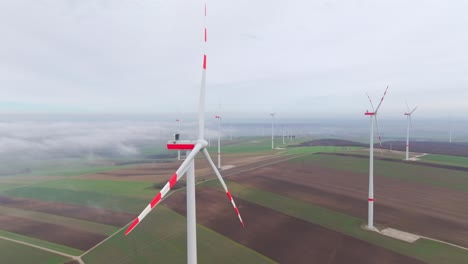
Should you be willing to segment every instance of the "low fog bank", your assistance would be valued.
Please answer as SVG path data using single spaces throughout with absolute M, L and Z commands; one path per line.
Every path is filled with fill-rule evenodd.
M 56 116 L 10 116 L 0 116 L 0 163 L 16 162 L 48 159 L 81 158 L 154 158 L 158 155 L 149 155 L 147 149 L 152 149 L 151 153 L 161 153 L 165 155 L 174 155 L 174 153 L 164 150 L 166 141 L 171 139 L 176 131 L 180 132 L 182 139 L 192 139 L 196 137 L 197 124 L 192 116 L 186 119 L 181 116 L 180 131 L 176 120 L 171 116 L 162 117 L 158 116 L 107 115 Z M 294 120 L 277 117 L 275 121 L 275 135 L 279 136 L 292 134 L 299 137 L 330 138 L 340 138 L 366 142 L 369 134 L 369 118 L 350 120 L 313 120 Z M 468 122 L 459 122 L 452 120 L 422 120 L 413 118 L 411 134 L 413 139 L 448 141 L 450 133 L 454 141 L 468 141 Z M 246 119 L 233 121 L 226 118 L 222 120 L 222 134 L 223 138 L 247 136 L 271 136 L 271 118 L 267 117 L 260 119 Z M 404 139 L 406 134 L 406 118 L 395 120 L 379 120 L 379 129 L 383 140 L 395 140 Z M 206 134 L 208 140 L 214 141 L 217 136 L 217 123 L 215 118 L 207 114 L 206 121 Z
M 159 124 L 135 122 L 58 122 L 52 121 L 48 122 L 42 121 L 38 122 L 32 121 L 19 121 L 15 122 L 0 122 L 0 152 L 2 156 L 9 155 L 10 157 L 27 158 L 40 158 L 73 157 L 81 156 L 93 153 L 106 154 L 110 156 L 126 156 L 138 154 L 138 145 L 155 142 L 160 135 L 167 133 L 167 130 Z
M 36 117 L 24 116 L 17 118 L 0 118 L 0 161 L 2 165 L 12 162 L 17 163 L 38 160 L 76 158 L 96 159 L 101 158 L 113 159 L 124 158 L 130 159 L 135 158 L 151 158 L 151 155 L 145 155 L 144 150 L 149 148 L 153 150 L 158 149 L 165 155 L 170 155 L 174 153 L 163 150 L 167 142 L 179 128 L 175 121 L 163 121 L 143 119 L 132 120 L 128 119 L 119 120 L 115 117 L 107 118 L 92 116 L 85 118 L 71 118 L 67 120 L 62 117 L 58 118 L 54 116 L 47 118 L 42 116 Z M 180 131 L 186 140 L 195 136 L 187 131 L 196 131 L 194 122 L 185 122 L 180 126 Z M 207 135 L 212 138 L 216 133 L 211 129 L 207 129 Z

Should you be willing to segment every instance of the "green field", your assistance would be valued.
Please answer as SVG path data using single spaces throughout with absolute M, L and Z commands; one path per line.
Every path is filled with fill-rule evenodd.
M 32 186 L 36 187 L 53 188 L 63 190 L 92 192 L 111 195 L 124 196 L 148 199 L 155 195 L 158 190 L 153 188 L 151 183 L 145 182 L 118 181 L 104 180 L 73 179 L 68 179 L 64 179 L 45 181 Z
M 20 188 L 18 187 L 23 187 L 29 184 L 19 183 L 10 183 L 0 182 L 0 194 L 3 191 L 11 189 Z
M 123 236 L 123 231 L 119 233 L 103 244 L 83 257 L 84 261 L 89 264 L 96 263 L 142 263 L 186 263 L 186 218 L 163 206 L 159 206 L 152 214 L 148 215 L 145 219 L 132 233 L 127 236 Z M 198 224 L 197 228 L 198 252 L 198 263 L 276 263 L 267 258 Z
M 430 154 L 428 155 L 423 156 L 420 158 L 422 161 L 440 164 L 457 166 L 468 167 L 468 157 L 453 156 L 445 155 Z
M 0 215 L 6 215 L 24 218 L 30 219 L 36 221 L 47 223 L 55 224 L 59 223 L 63 226 L 79 230 L 86 231 L 99 234 L 109 235 L 117 231 L 116 227 L 106 225 L 87 221 L 78 219 L 65 217 L 57 215 L 33 211 L 19 209 L 10 207 L 0 206 Z
M 0 263 L 10 264 L 23 263 L 30 263 L 53 264 L 61 264 L 69 260 L 68 258 L 51 253 L 38 249 L 12 242 L 0 239 L 0 247 L 1 251 L 0 258 Z
M 57 251 L 71 255 L 76 256 L 78 256 L 83 253 L 83 251 L 65 246 L 42 240 L 26 236 L 1 230 L 0 231 L 0 236 L 1 236 L 32 244 L 39 246 Z M 3 253 L 4 249 L 1 249 L 2 254 Z
M 388 161 L 374 160 L 374 172 L 377 177 L 386 177 L 421 183 L 455 190 L 468 191 L 468 172 L 458 171 L 424 166 L 407 163 L 400 163 Z M 327 155 L 310 155 L 292 160 L 291 162 L 313 164 L 342 171 L 368 174 L 368 169 L 369 163 L 368 159 L 362 158 Z
M 244 140 L 237 143 L 238 144 L 222 145 L 221 151 L 224 153 L 234 154 L 241 153 L 264 152 L 268 151 L 272 151 L 271 146 L 271 139 L 261 138 L 253 138 L 250 140 Z M 217 143 L 213 142 L 212 141 L 211 147 L 207 149 L 214 152 L 217 151 Z
M 459 249 L 451 246 L 422 239 L 412 244 L 386 237 L 373 232 L 365 231 L 359 227 L 366 221 L 361 219 L 307 203 L 269 192 L 252 188 L 229 181 L 228 184 L 231 191 L 238 197 L 257 204 L 289 215 L 328 228 L 383 247 L 402 254 L 415 257 L 428 263 L 468 263 L 468 253 L 464 250 Z M 219 188 L 217 181 L 211 181 L 203 184 L 205 186 Z
M 0 193 L 1 194 L 10 196 L 36 199 L 48 201 L 60 202 L 80 205 L 100 208 L 111 209 L 109 210 L 137 213 L 148 204 L 148 199 L 140 199 L 123 196 L 87 191 L 76 191 L 43 187 L 22 187 L 20 188 L 12 189 Z
M 286 153 L 289 154 L 305 154 L 323 152 L 330 152 L 345 153 L 349 153 L 354 151 L 358 151 L 364 148 L 360 147 L 350 147 L 330 146 L 311 146 L 309 147 L 294 147 L 288 148 Z
M 133 166 L 134 165 L 111 165 L 115 163 L 115 160 L 99 161 L 89 161 L 83 158 L 77 158 L 73 159 L 67 159 L 45 160 L 34 161 L 18 163 L 0 164 L 0 168 L 1 178 L 5 176 L 16 176 L 16 175 L 23 176 L 71 176 L 109 171 Z M 7 172 L 12 172 L 12 174 L 11 175 Z M 18 171 L 17 173 L 13 173 L 13 172 Z
M 279 149 L 271 150 L 271 137 L 265 136 L 267 137 L 252 137 L 240 139 L 233 142 L 229 141 L 222 141 L 221 149 L 222 153 L 232 154 L 245 153 L 243 154 L 260 153 L 270 153 L 270 154 L 283 152 L 286 150 Z M 286 141 L 285 139 L 285 144 L 282 144 L 282 137 L 275 137 L 275 147 L 281 148 L 285 148 L 290 145 L 294 145 L 299 144 L 307 139 L 297 139 L 293 141 Z M 217 141 L 212 141 L 211 146 L 207 149 L 211 152 L 217 152 Z
M 0 177 L 0 195 L 74 204 L 108 209 L 138 214 L 159 190 L 153 188 L 152 183 L 142 182 L 81 179 L 71 176 L 129 167 L 133 165 L 117 166 L 101 166 L 77 159 L 46 163 L 38 167 L 28 176 Z M 277 194 L 252 188 L 229 181 L 228 186 L 235 196 L 286 214 L 354 237 L 405 255 L 412 256 L 428 263 L 468 263 L 468 252 L 442 244 L 422 239 L 413 244 L 407 243 L 362 230 L 360 227 L 364 220 Z M 124 237 L 122 231 L 83 257 L 85 263 L 186 263 L 186 218 L 164 206 L 160 205 L 128 236 Z M 290 147 L 283 150 L 271 150 L 271 137 L 238 139 L 223 146 L 222 152 L 229 154 L 264 155 L 305 155 L 287 162 L 300 164 L 314 164 L 338 170 L 368 174 L 368 159 L 314 154 L 318 152 L 359 153 L 366 155 L 365 148 L 324 146 L 310 147 Z M 375 177 L 386 177 L 421 183 L 455 190 L 468 191 L 468 173 L 451 170 L 426 167 L 418 165 L 375 160 Z M 276 263 L 266 257 L 203 226 L 198 225 L 198 263 Z M 18 216 L 107 235 L 116 232 L 119 228 L 86 221 L 37 212 L 0 206 L 0 214 Z M 64 263 L 65 258 L 24 246 L 0 240 L 0 263 L 27 263 L 37 255 L 38 263 Z M 82 251 L 36 239 L 0 230 L 0 235 L 28 242 L 73 255 L 80 255 Z M 163 154 L 168 152 L 155 147 L 146 147 L 145 155 Z M 463 159 L 450 159 L 446 157 L 436 157 L 434 162 L 444 162 L 461 163 Z M 208 181 L 200 185 L 201 188 L 220 188 L 218 181 Z M 12 252 L 24 249 L 24 256 L 19 256 L 16 260 L 14 254 L 1 254 L 11 248 Z M 276 140 L 278 147 L 282 147 L 280 138 Z M 56 175 L 53 177 L 41 177 L 41 175 Z M 215 143 L 210 150 L 216 151 Z M 292 144 L 299 144 L 298 140 Z

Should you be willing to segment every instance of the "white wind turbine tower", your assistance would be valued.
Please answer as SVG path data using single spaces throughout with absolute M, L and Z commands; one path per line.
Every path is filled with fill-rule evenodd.
M 403 114 L 407 116 L 407 129 L 406 146 L 406 156 L 405 160 L 409 161 L 409 138 L 410 126 L 412 122 L 411 121 L 411 116 L 413 113 L 417 108 L 417 106 L 411 111 L 410 112 L 409 107 L 407 103 L 406 104 L 407 108 L 407 112 L 406 112 Z
M 368 224 L 367 229 L 375 229 L 373 223 L 374 196 L 374 184 L 373 179 L 374 181 L 373 169 L 374 139 L 374 118 L 375 120 L 375 124 L 377 129 L 378 137 L 381 146 L 381 140 L 378 129 L 377 115 L 378 111 L 381 106 L 388 89 L 388 85 L 376 109 L 374 111 L 374 107 L 372 101 L 368 94 L 368 96 L 373 112 L 366 111 L 364 115 L 370 116 L 370 139 L 369 162 L 369 184 L 368 207 Z
M 218 153 L 217 151 L 218 159 L 218 169 L 221 169 L 221 137 L 221 116 L 217 115 L 216 114 L 215 118 L 218 119 Z
M 182 176 L 186 173 L 187 211 L 187 263 L 192 264 L 197 264 L 197 258 L 196 223 L 195 182 L 195 177 L 194 158 L 199 152 L 203 153 L 224 189 L 243 227 L 244 225 L 238 209 L 220 173 L 213 162 L 206 148 L 208 144 L 204 137 L 204 112 L 206 73 L 207 58 L 206 52 L 203 57 L 203 66 L 199 101 L 198 120 L 199 126 L 198 139 L 193 141 L 178 141 L 174 140 L 167 143 L 168 150 L 185 150 L 190 151 L 186 158 L 177 170 L 166 184 L 140 214 L 129 226 L 125 232 L 125 236 L 129 234 L 144 218 L 168 193 Z M 207 30 L 205 25 L 204 33 L 204 42 L 207 43 Z M 206 26 L 206 4 L 205 6 L 205 24 Z
M 273 150 L 274 148 L 274 122 L 276 113 L 272 113 L 270 114 L 272 117 L 272 136 L 271 140 L 272 139 L 271 143 L 272 147 Z

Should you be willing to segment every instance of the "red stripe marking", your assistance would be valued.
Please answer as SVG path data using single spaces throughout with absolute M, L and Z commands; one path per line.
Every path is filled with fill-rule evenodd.
M 170 185 L 171 190 L 172 188 L 177 182 L 177 175 L 175 172 L 174 174 L 169 181 Z
M 368 201 L 373 202 L 374 202 L 374 198 L 369 198 Z
M 204 12 L 205 17 L 207 13 L 206 10 L 206 4 L 205 2 L 204 11 Z
M 240 215 L 240 213 L 237 207 L 234 207 L 235 211 L 236 211 L 237 215 Z
M 375 113 L 373 112 L 366 112 L 365 115 L 375 115 Z
M 207 57 L 205 53 L 203 61 L 203 69 L 205 69 L 206 71 Z
M 216 115 L 215 118 L 222 118 L 220 116 Z
M 207 30 L 205 27 L 204 34 L 204 41 L 207 42 Z
M 226 192 L 228 193 L 226 193 L 230 201 L 231 200 L 233 199 L 229 191 Z
M 140 219 L 136 218 L 127 229 L 124 234 L 124 235 L 128 235 L 134 228 L 139 222 L 139 220 Z
M 170 150 L 193 150 L 195 145 L 196 144 L 167 144 L 167 149 Z
M 158 193 L 153 199 L 150 203 L 151 208 L 154 208 L 161 199 L 161 193 Z

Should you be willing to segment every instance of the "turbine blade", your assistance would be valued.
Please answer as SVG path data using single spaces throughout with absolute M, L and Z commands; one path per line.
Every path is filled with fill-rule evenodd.
M 417 107 L 417 106 L 408 114 L 412 115 L 411 114 L 416 111 Z
M 368 93 L 366 91 L 366 94 L 370 102 L 372 108 L 372 112 L 375 112 L 374 106 L 372 101 Z
M 204 44 L 204 51 L 202 69 L 202 75 L 200 93 L 199 102 L 198 117 L 199 133 L 198 138 L 200 139 L 204 139 L 205 120 L 204 113 L 205 100 L 206 80 L 207 59 L 206 50 L 207 37 L 206 18 L 207 17 L 206 10 L 206 5 L 205 3 L 204 10 L 204 38 L 203 36 Z
M 410 111 L 409 106 L 407 102 L 407 100 L 405 100 L 406 105 L 407 109 L 407 113 L 411 112 Z
M 215 173 L 217 177 L 224 189 L 236 213 L 243 228 L 245 227 L 244 223 L 242 219 L 239 211 L 223 179 L 223 178 L 213 162 L 206 148 L 204 150 L 203 148 L 203 153 L 208 161 L 211 167 Z
M 383 95 L 375 111 L 375 113 L 377 113 L 384 99 L 387 92 L 389 86 L 387 84 L 387 86 Z
M 377 122 L 377 117 L 378 116 L 374 115 L 376 128 L 376 131 L 378 138 L 379 143 L 381 148 L 382 148 L 382 144 L 381 137 L 379 129 L 378 120 Z
M 146 216 L 165 196 L 173 187 L 182 176 L 184 175 L 188 168 L 189 164 L 195 157 L 202 147 L 202 144 L 197 143 L 194 148 L 187 157 L 163 188 L 160 191 L 152 200 L 140 214 L 137 218 L 135 218 L 123 235 L 128 235 Z

